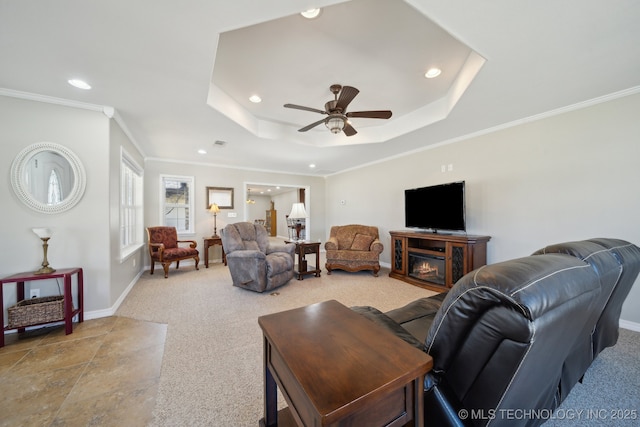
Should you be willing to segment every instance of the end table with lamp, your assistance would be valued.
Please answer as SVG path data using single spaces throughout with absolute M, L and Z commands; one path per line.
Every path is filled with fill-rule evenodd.
M 221 245 L 222 255 L 222 260 L 225 266 L 227 265 L 226 257 L 222 243 L 221 237 L 217 236 L 217 215 L 220 211 L 219 207 L 216 203 L 212 203 L 209 208 L 208 211 L 213 214 L 214 220 L 214 232 L 213 236 L 204 238 L 204 249 L 205 267 L 208 268 L 209 266 L 209 247 L 217 245 Z

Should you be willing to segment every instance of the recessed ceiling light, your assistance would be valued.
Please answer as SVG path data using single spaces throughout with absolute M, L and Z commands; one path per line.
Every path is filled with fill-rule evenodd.
M 311 164 L 310 163 L 309 168 L 314 168 L 317 166 L 315 164 Z
M 207 151 L 203 149 L 199 149 L 197 152 L 200 154 L 207 154 Z
M 80 89 L 87 90 L 91 89 L 90 85 L 84 81 L 79 79 L 72 79 L 68 80 L 68 83 L 73 86 Z
M 253 95 L 249 97 L 249 100 L 253 103 L 259 103 L 263 100 L 257 95 Z
M 434 78 L 440 75 L 441 74 L 441 70 L 438 68 L 431 68 L 425 73 L 425 77 L 428 78 Z
M 309 19 L 313 19 L 319 16 L 321 9 L 317 8 L 313 8 L 315 9 L 310 9 L 303 12 L 301 12 L 301 15 L 306 18 Z

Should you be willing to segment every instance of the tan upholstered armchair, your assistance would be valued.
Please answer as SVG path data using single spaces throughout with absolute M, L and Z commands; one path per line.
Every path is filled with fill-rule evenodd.
M 374 226 L 359 225 L 351 224 L 353 225 L 335 226 L 331 227 L 329 240 L 325 243 L 326 257 L 326 268 L 329 275 L 333 269 L 340 269 L 352 272 L 363 270 L 372 270 L 374 275 L 377 276 L 380 269 L 379 260 L 379 256 L 383 250 L 383 246 L 379 239 L 378 228 Z
M 156 261 L 162 264 L 166 279 L 168 276 L 170 264 L 174 261 L 176 262 L 176 269 L 178 269 L 180 260 L 189 259 L 193 258 L 195 261 L 195 267 L 198 271 L 199 253 L 197 249 L 197 242 L 193 240 L 178 240 L 176 227 L 157 226 L 157 227 L 147 227 L 148 245 L 149 253 L 151 261 L 150 274 L 154 274 L 154 268 Z M 189 247 L 181 247 L 177 245 L 180 243 L 189 243 Z

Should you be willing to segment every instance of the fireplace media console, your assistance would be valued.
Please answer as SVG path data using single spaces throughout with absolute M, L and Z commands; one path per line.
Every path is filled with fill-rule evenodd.
M 486 264 L 486 247 L 490 237 L 486 236 L 441 234 L 424 232 L 408 231 L 391 231 L 391 267 L 390 277 L 396 278 L 417 286 L 437 291 L 445 291 L 452 287 L 462 276 L 471 271 Z

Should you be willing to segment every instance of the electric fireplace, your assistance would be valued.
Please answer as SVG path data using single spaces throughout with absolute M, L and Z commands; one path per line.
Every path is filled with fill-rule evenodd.
M 445 284 L 445 260 L 444 256 L 427 255 L 421 253 L 409 252 L 409 276 L 419 280 L 421 280 L 443 285 Z

